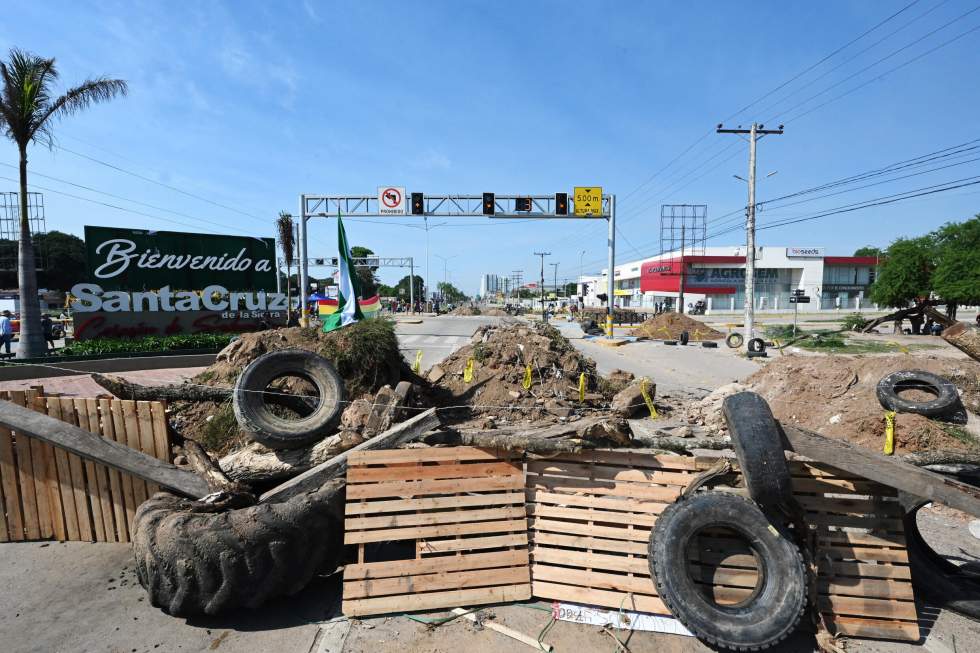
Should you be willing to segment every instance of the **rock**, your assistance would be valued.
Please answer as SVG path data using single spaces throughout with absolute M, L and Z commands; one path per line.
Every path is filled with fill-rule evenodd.
M 635 376 L 633 373 L 619 369 L 615 369 L 607 377 L 609 381 L 624 384 L 628 384 L 635 380 Z
M 547 399 L 544 404 L 544 409 L 551 414 L 561 418 L 566 418 L 572 415 L 573 409 L 569 406 L 556 399 Z
M 632 438 L 632 432 L 627 421 L 624 419 L 613 418 L 597 422 L 593 422 L 587 421 L 578 429 L 577 434 L 580 438 L 588 440 L 609 440 L 618 445 L 623 446 L 629 444 Z
M 430 370 L 428 376 L 428 380 L 433 383 L 439 382 L 445 375 L 445 371 L 438 365 L 434 365 Z
M 645 401 L 642 395 L 641 388 L 641 384 L 634 382 L 618 392 L 613 398 L 610 406 L 614 414 L 620 417 L 628 418 L 633 416 L 646 409 Z M 655 394 L 656 385 L 652 383 L 648 383 L 647 391 L 652 398 Z
M 372 413 L 372 402 L 366 399 L 361 398 L 353 401 L 342 413 L 340 424 L 340 429 L 343 430 L 361 432 L 367 425 Z
M 734 382 L 722 386 L 716 389 L 693 406 L 689 411 L 689 421 L 704 425 L 711 433 L 723 433 L 728 431 L 721 409 L 723 400 L 729 396 L 748 389 L 746 385 Z
M 674 435 L 678 437 L 685 438 L 689 438 L 694 436 L 694 432 L 692 428 L 687 425 L 682 425 L 674 431 Z
M 516 399 L 520 398 L 521 394 L 520 392 L 511 390 L 513 391 L 508 391 L 508 394 L 511 398 Z
M 836 424 L 840 423 L 842 416 L 841 414 L 836 414 L 829 418 L 829 423 L 832 424 Z
M 479 423 L 479 427 L 484 430 L 492 430 L 496 429 L 496 423 L 493 417 L 487 417 Z

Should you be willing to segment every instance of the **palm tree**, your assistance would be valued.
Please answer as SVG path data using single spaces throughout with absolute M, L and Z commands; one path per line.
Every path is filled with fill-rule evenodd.
M 21 313 L 20 328 L 20 344 L 17 351 L 18 359 L 43 355 L 47 349 L 41 332 L 35 257 L 28 218 L 27 185 L 27 148 L 30 143 L 39 142 L 53 146 L 53 126 L 55 119 L 70 115 L 93 104 L 110 100 L 117 95 L 128 93 L 126 81 L 101 77 L 87 80 L 56 98 L 53 94 L 53 85 L 59 77 L 54 59 L 46 59 L 15 48 L 11 50 L 7 61 L 0 61 L 0 128 L 17 146 L 19 154 L 19 199 L 20 221 L 18 278 Z
M 280 246 L 282 250 L 284 259 L 287 269 L 286 281 L 287 299 L 287 308 L 292 311 L 290 286 L 291 266 L 293 262 L 294 246 L 293 222 L 291 214 L 281 210 L 276 223 L 278 233 Z

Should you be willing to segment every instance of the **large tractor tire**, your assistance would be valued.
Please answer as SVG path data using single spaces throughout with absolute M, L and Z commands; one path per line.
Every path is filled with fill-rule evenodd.
M 740 392 L 725 398 L 722 404 L 722 411 L 731 435 L 733 445 L 750 497 L 765 509 L 791 506 L 793 502 L 791 479 L 778 425 L 766 401 L 758 394 L 751 392 Z
M 324 485 L 319 491 L 297 496 L 283 503 L 260 504 L 217 513 L 211 504 L 184 499 L 167 493 L 158 493 L 139 507 L 134 520 L 133 546 L 138 579 L 148 593 L 151 604 L 172 615 L 183 616 L 201 614 L 214 615 L 241 607 L 254 608 L 274 597 L 294 594 L 306 586 L 317 572 L 335 569 L 343 551 L 343 529 L 340 511 L 344 496 L 342 480 Z

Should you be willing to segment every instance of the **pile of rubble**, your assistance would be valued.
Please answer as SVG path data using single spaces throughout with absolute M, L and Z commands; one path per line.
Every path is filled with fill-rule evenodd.
M 578 409 L 596 408 L 611 397 L 603 397 L 604 382 L 598 377 L 594 361 L 582 355 L 553 327 L 537 323 L 482 326 L 472 337 L 471 342 L 428 371 L 427 378 L 434 386 L 434 400 L 444 407 L 460 407 L 462 415 L 490 417 L 500 421 L 535 421 L 573 418 Z M 579 390 L 580 376 L 585 373 L 585 402 L 580 402 Z
M 692 424 L 702 425 L 714 433 L 724 434 L 728 432 L 720 409 L 725 397 L 748 389 L 757 393 L 767 400 L 777 420 L 879 451 L 884 441 L 885 428 L 884 411 L 876 395 L 876 388 L 880 379 L 893 372 L 913 368 L 937 374 L 953 382 L 959 391 L 965 411 L 974 415 L 965 425 L 936 420 L 915 413 L 898 413 L 895 417 L 895 449 L 898 454 L 940 450 L 972 450 L 980 446 L 980 433 L 976 433 L 976 420 L 980 413 L 980 363 L 937 356 L 916 356 L 913 361 L 906 355 L 887 356 L 829 357 L 792 356 L 777 357 L 747 379 L 744 384 L 733 383 L 720 387 L 687 409 L 686 419 Z
M 482 314 L 481 309 L 476 307 L 464 305 L 465 306 L 460 306 L 447 313 L 448 315 L 461 316 L 478 316 Z
M 679 339 L 682 332 L 687 331 L 691 341 L 710 340 L 717 340 L 725 338 L 724 334 L 684 314 L 670 312 L 660 314 L 646 320 L 634 329 L 633 334 L 653 339 L 662 339 L 675 340 Z

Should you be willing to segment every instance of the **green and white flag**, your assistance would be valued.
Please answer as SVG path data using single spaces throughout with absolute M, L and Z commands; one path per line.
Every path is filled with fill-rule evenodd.
M 328 332 L 364 319 L 357 299 L 359 292 L 357 275 L 351 256 L 345 230 L 338 210 L 339 275 L 338 284 L 338 308 L 336 312 L 325 317 L 323 321 L 323 331 Z

